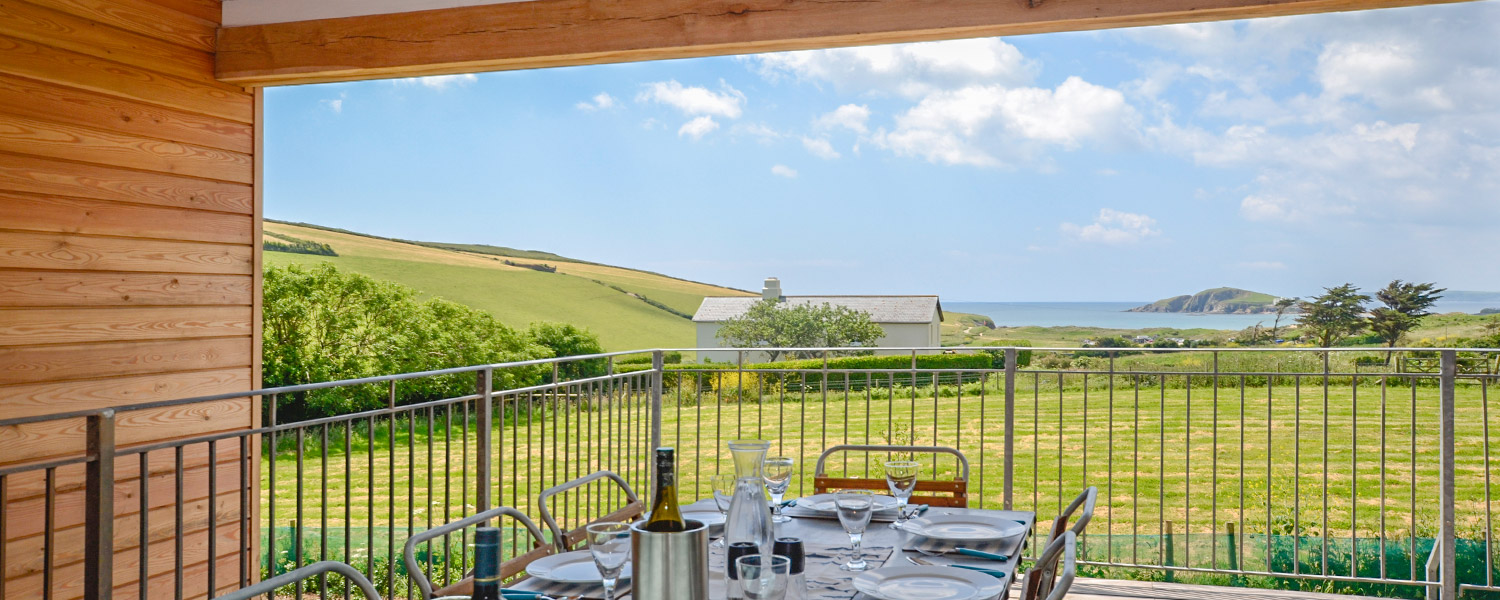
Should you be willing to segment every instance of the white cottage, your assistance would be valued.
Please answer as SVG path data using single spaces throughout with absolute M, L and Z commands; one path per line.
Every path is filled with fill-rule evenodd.
M 877 341 L 876 347 L 889 348 L 936 347 L 940 345 L 940 325 L 943 315 L 938 295 L 873 296 L 867 295 L 784 296 L 778 278 L 767 278 L 760 297 L 706 297 L 693 317 L 697 333 L 697 348 L 725 347 L 716 335 L 722 323 L 745 313 L 754 304 L 765 299 L 777 299 L 790 305 L 827 305 L 842 306 L 869 314 L 872 321 L 881 326 L 885 335 Z M 738 361 L 736 351 L 700 352 L 699 361 L 730 362 Z M 745 362 L 765 362 L 769 357 L 763 353 L 746 353 Z M 901 352 L 876 350 L 876 354 L 897 354 Z

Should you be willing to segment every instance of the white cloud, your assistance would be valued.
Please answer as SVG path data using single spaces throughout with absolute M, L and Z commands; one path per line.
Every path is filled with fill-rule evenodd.
M 741 123 L 733 126 L 730 130 L 732 134 L 749 136 L 764 144 L 768 144 L 785 136 L 786 135 L 762 123 Z
M 821 129 L 836 129 L 840 128 L 861 134 L 868 133 L 867 125 L 871 112 L 867 105 L 845 104 L 832 111 L 821 116 L 814 121 L 814 125 Z
M 774 175 L 787 178 L 796 178 L 799 172 L 785 165 L 778 164 L 771 167 L 770 171 Z
M 960 40 L 764 54 L 748 58 L 763 76 L 773 80 L 784 77 L 804 80 L 829 82 L 839 89 L 859 93 L 871 92 L 892 93 L 910 97 L 919 97 L 936 89 L 950 88 L 979 83 L 1013 85 L 1026 84 L 1032 79 L 1034 67 L 1025 60 L 1018 49 L 998 38 Z
M 616 104 L 616 99 L 608 93 L 602 92 L 593 97 L 588 101 L 580 102 L 575 105 L 577 109 L 589 112 L 613 108 Z
M 746 99 L 745 95 L 726 83 L 721 82 L 722 91 L 716 92 L 700 86 L 685 86 L 674 80 L 651 83 L 638 95 L 637 100 L 641 102 L 654 102 L 670 106 L 689 116 L 709 115 L 733 119 L 739 118 L 742 113 L 742 105 Z
M 840 158 L 840 153 L 835 150 L 827 139 L 818 138 L 802 137 L 802 145 L 811 153 L 820 158 L 830 160 Z
M 719 125 L 711 116 L 705 115 L 693 119 L 685 123 L 678 129 L 678 137 L 688 136 L 696 140 L 700 139 L 705 135 L 719 128 Z
M 1140 214 L 1130 213 L 1104 208 L 1099 213 L 1094 222 L 1083 226 L 1065 222 L 1060 225 L 1060 230 L 1069 237 L 1086 242 L 1119 245 L 1135 243 L 1160 234 L 1155 228 L 1156 222 L 1153 218 Z
M 455 75 L 447 75 L 397 79 L 392 82 L 397 85 L 417 85 L 441 91 L 453 87 L 464 87 L 478 80 L 475 74 L 457 74 Z
M 319 100 L 320 104 L 327 107 L 328 109 L 337 114 L 342 113 L 343 104 L 345 95 L 341 94 L 339 99 L 329 99 Z

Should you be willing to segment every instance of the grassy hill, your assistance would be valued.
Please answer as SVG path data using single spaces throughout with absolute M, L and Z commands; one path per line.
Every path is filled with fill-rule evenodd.
M 1245 314 L 1252 314 L 1276 311 L 1273 305 L 1277 298 L 1272 295 L 1235 288 L 1224 287 L 1204 290 L 1192 295 L 1185 295 L 1159 300 L 1150 304 L 1130 309 L 1129 312 L 1234 313 Z
M 546 253 L 496 247 L 414 242 L 382 238 L 322 227 L 266 221 L 265 232 L 329 245 L 339 256 L 323 256 L 282 252 L 265 252 L 266 266 L 330 262 L 338 268 L 413 287 L 428 296 L 440 297 L 489 312 L 506 324 L 521 328 L 535 321 L 558 321 L 583 326 L 598 334 L 606 350 L 660 347 L 690 347 L 696 344 L 693 324 L 682 315 L 691 315 L 705 296 L 752 295 L 744 291 L 684 280 L 655 273 L 574 260 Z M 543 272 L 524 265 L 544 265 L 557 268 L 555 272 Z

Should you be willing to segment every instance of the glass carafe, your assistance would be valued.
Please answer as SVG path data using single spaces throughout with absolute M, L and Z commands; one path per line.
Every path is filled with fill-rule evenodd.
M 771 555 L 774 537 L 774 528 L 763 476 L 763 462 L 771 444 L 763 440 L 735 440 L 728 443 L 735 465 L 736 482 L 733 496 L 726 516 L 725 537 L 727 543 L 748 542 L 756 544 L 764 555 Z

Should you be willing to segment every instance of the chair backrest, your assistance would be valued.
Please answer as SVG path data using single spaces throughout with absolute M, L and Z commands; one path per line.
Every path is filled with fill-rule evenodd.
M 282 587 L 330 573 L 338 574 L 354 584 L 363 594 L 367 600 L 381 600 L 380 596 L 370 581 L 361 573 L 348 564 L 335 561 L 320 561 L 265 580 L 219 597 L 214 600 L 249 600 L 267 595 Z
M 531 562 L 553 553 L 555 547 L 548 543 L 540 530 L 528 516 L 513 507 L 498 507 L 418 533 L 410 537 L 405 544 L 403 558 L 409 575 L 420 590 L 424 600 L 437 596 L 458 595 L 468 595 L 472 593 L 472 577 L 468 577 L 447 587 L 435 591 L 431 581 L 416 556 L 416 547 L 440 537 L 445 537 L 470 527 L 479 526 L 502 517 L 510 517 L 523 524 L 533 541 L 533 548 L 525 553 L 502 562 L 499 573 L 503 582 L 521 573 Z
M 583 523 L 570 530 L 564 531 L 553 516 L 549 506 L 549 498 L 603 479 L 611 480 L 623 491 L 627 504 L 623 507 L 590 522 L 613 521 L 629 522 L 641 516 L 646 508 L 626 481 L 615 473 L 607 470 L 602 470 L 543 491 L 539 497 L 539 508 L 542 519 L 550 531 L 556 549 L 560 552 L 565 552 L 579 547 L 585 538 L 584 528 L 590 523 Z
M 1077 537 L 1073 531 L 1065 531 L 1062 536 L 1047 545 L 1025 576 L 1022 588 L 1021 600 L 1060 600 L 1065 597 L 1076 577 L 1076 568 Z
M 1049 543 L 1059 538 L 1065 530 L 1073 532 L 1076 536 L 1081 537 L 1092 518 L 1097 500 L 1098 492 L 1096 487 L 1090 486 L 1077 496 L 1059 515 L 1054 522 L 1052 529 L 1047 541 Z M 1072 526 L 1067 525 L 1071 519 Z
M 828 477 L 825 468 L 827 459 L 834 454 L 844 452 L 876 452 L 918 454 L 944 454 L 956 456 L 960 474 L 952 481 L 938 481 L 919 478 L 910 502 L 914 504 L 925 504 L 944 507 L 967 507 L 969 471 L 968 461 L 962 453 L 953 448 L 936 446 L 857 445 L 838 445 L 827 449 L 818 458 L 814 473 L 814 493 L 822 493 L 842 489 L 861 489 L 884 490 L 888 489 L 885 479 L 840 478 Z

